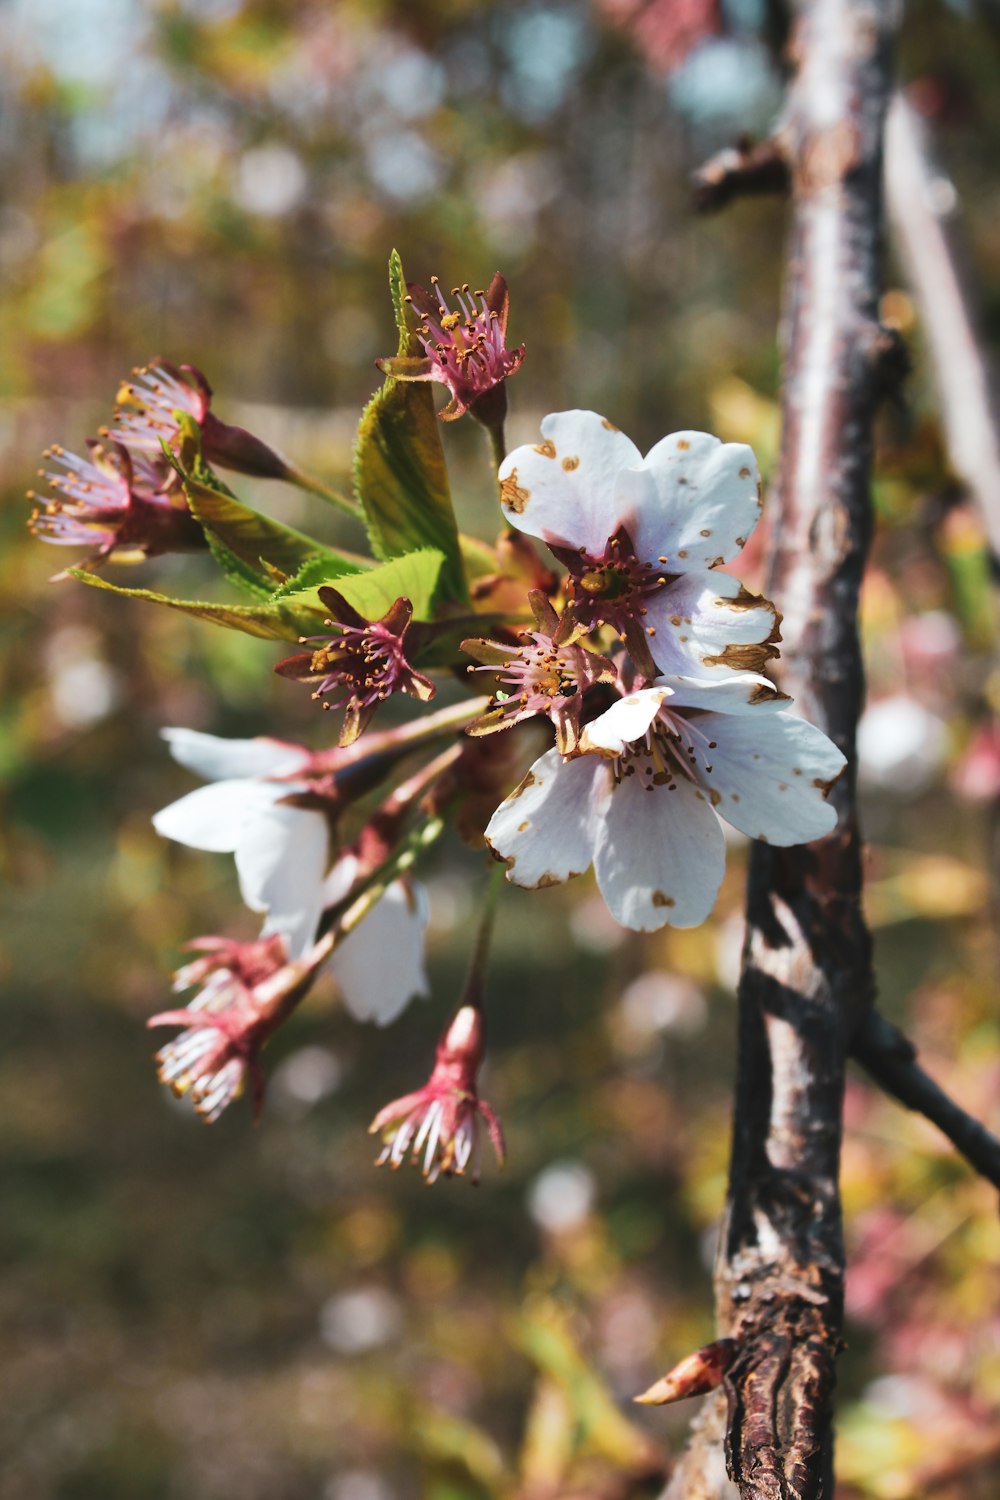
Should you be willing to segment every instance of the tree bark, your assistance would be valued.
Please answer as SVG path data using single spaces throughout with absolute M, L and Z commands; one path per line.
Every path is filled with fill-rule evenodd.
M 808 1500 L 832 1496 L 831 1402 L 842 1332 L 844 1262 L 838 1180 L 845 1067 L 854 1032 L 874 997 L 871 944 L 861 909 L 862 859 L 856 807 L 855 734 L 864 692 L 856 607 L 873 523 L 869 487 L 873 421 L 884 343 L 878 323 L 882 234 L 882 143 L 896 7 L 887 0 L 799 0 L 790 47 L 796 71 L 782 128 L 791 174 L 793 208 L 783 331 L 783 432 L 778 476 L 769 509 L 773 542 L 769 588 L 784 612 L 784 647 L 777 677 L 805 717 L 823 728 L 848 756 L 848 767 L 830 794 L 838 813 L 838 830 L 820 842 L 787 850 L 755 843 L 750 858 L 747 934 L 739 994 L 739 1052 L 729 1193 L 716 1279 L 720 1331 L 738 1340 L 741 1350 L 726 1376 L 728 1469 L 744 1500 Z

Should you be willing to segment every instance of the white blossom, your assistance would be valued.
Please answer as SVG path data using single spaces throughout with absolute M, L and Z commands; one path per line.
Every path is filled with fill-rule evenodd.
M 662 438 L 644 458 L 631 440 L 595 412 L 577 410 L 551 414 L 542 421 L 542 443 L 520 447 L 507 456 L 499 470 L 504 515 L 513 526 L 545 541 L 569 570 L 570 610 L 588 628 L 609 624 L 623 636 L 635 663 L 647 678 L 659 672 L 717 676 L 731 669 L 759 671 L 775 652 L 778 617 L 770 602 L 748 593 L 734 577 L 716 570 L 738 556 L 760 518 L 760 481 L 754 453 L 744 444 L 724 444 L 706 432 L 678 432 Z
M 598 886 L 613 916 L 625 927 L 641 930 L 699 925 L 712 910 L 724 872 L 726 846 L 719 816 L 750 837 L 781 845 L 802 844 L 833 831 L 837 815 L 825 798 L 846 760 L 823 732 L 787 711 L 788 700 L 766 679 L 754 673 L 730 673 L 721 678 L 661 677 L 654 686 L 628 694 L 584 728 L 578 755 L 565 759 L 553 748 L 536 761 L 522 783 L 495 812 L 486 830 L 487 843 L 507 865 L 510 881 L 532 889 L 566 881 L 593 864 Z

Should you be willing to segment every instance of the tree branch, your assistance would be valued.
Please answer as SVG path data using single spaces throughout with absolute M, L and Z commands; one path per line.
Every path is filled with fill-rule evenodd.
M 905 1035 L 877 1012 L 871 1011 L 864 1018 L 853 1042 L 852 1054 L 879 1085 L 908 1108 L 921 1114 L 937 1126 L 981 1176 L 1000 1189 L 1000 1140 L 949 1097 L 919 1064 L 915 1047 Z
M 862 873 L 855 793 L 855 731 L 864 693 L 856 607 L 872 525 L 869 485 L 872 416 L 880 384 L 878 317 L 881 235 L 881 148 L 895 7 L 887 0 L 799 0 L 791 49 L 797 68 L 783 128 L 791 167 L 793 215 L 784 325 L 783 435 L 778 479 L 771 503 L 774 544 L 770 584 L 785 613 L 785 650 L 779 679 L 805 717 L 824 728 L 848 755 L 849 767 L 830 795 L 840 817 L 835 834 L 810 846 L 786 849 L 754 844 L 750 860 L 747 937 L 739 996 L 740 1040 L 729 1198 L 716 1278 L 720 1331 L 738 1340 L 741 1348 L 723 1383 L 729 1400 L 727 1462 L 744 1500 L 808 1500 L 832 1495 L 831 1400 L 841 1339 L 844 1270 L 838 1178 L 845 1065 L 852 1036 L 873 995 L 870 940 L 861 911 Z
M 720 210 L 737 197 L 787 193 L 790 180 L 789 164 L 784 140 L 778 131 L 765 140 L 756 144 L 746 139 L 719 152 L 692 174 L 692 187 L 695 208 L 701 212 L 712 212 Z
M 913 293 L 929 348 L 949 457 L 956 474 L 967 486 L 980 511 L 994 557 L 1000 559 L 1000 410 L 997 399 L 996 373 L 976 335 L 973 299 L 960 269 L 961 257 L 945 222 L 954 201 L 954 191 L 947 179 L 933 170 L 928 159 L 921 122 L 902 95 L 895 96 L 889 115 L 886 139 L 886 188 L 887 206 L 903 266 Z

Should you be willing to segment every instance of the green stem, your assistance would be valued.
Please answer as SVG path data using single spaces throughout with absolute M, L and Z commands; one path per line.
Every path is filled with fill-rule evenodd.
M 444 818 L 433 815 L 409 833 L 390 857 L 374 870 L 361 884 L 360 893 L 352 893 L 345 908 L 341 902 L 328 909 L 323 918 L 324 925 L 329 924 L 304 961 L 313 973 L 329 957 L 348 934 L 353 931 L 383 896 L 389 885 L 412 868 L 418 860 L 440 837 L 446 826 Z
M 495 469 L 499 469 L 506 456 L 506 448 L 504 424 L 502 420 L 497 426 L 487 428 L 490 444 L 492 457 Z
M 494 928 L 499 895 L 505 872 L 502 864 L 496 862 L 489 875 L 477 934 L 460 1006 L 469 1006 L 479 1011 L 483 1009 L 486 969 Z
M 353 518 L 364 521 L 364 513 L 360 503 L 295 465 L 287 462 L 285 478 L 299 488 L 322 498 Z

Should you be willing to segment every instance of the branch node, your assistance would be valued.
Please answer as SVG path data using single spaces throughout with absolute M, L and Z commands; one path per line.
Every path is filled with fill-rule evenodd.
M 716 212 L 738 197 L 787 193 L 790 182 L 789 164 L 781 134 L 774 134 L 756 145 L 746 136 L 735 145 L 720 151 L 692 174 L 693 203 L 696 210 L 703 213 Z

